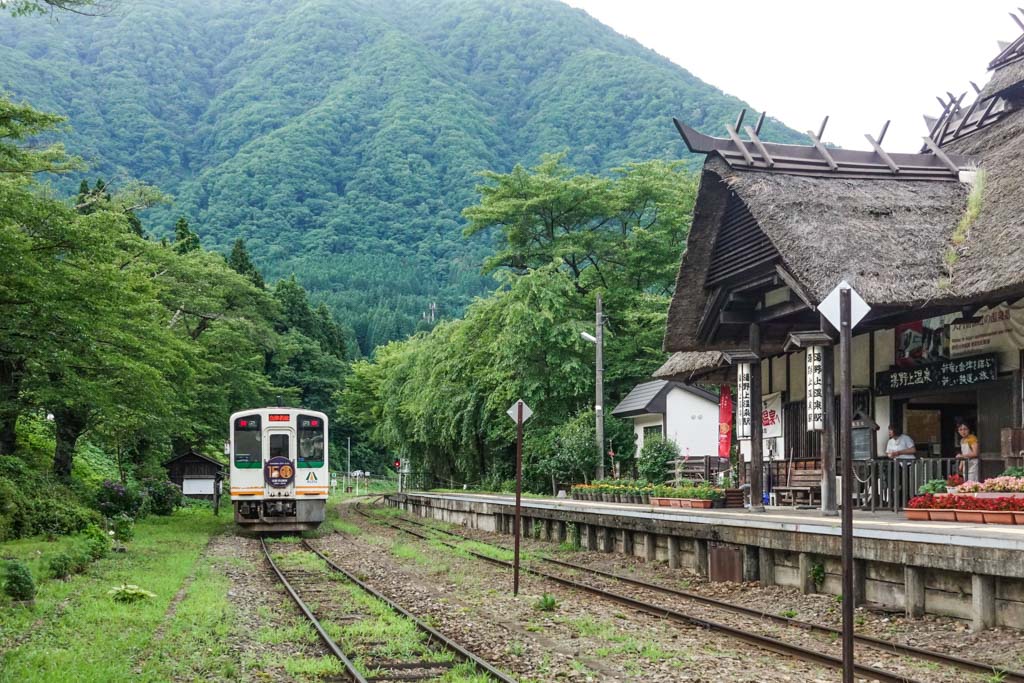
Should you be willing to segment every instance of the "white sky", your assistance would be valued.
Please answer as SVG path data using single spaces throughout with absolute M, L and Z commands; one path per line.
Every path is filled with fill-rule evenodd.
M 1009 15 L 1021 2 L 992 0 L 861 0 L 855 3 L 832 0 L 732 0 L 722 3 L 704 0 L 563 0 L 683 67 L 699 78 L 773 116 L 798 131 L 817 130 L 825 114 L 830 116 L 824 141 L 855 149 L 870 149 L 863 133 L 877 135 L 886 119 L 892 119 L 883 147 L 894 152 L 916 152 L 927 131 L 921 115 L 937 116 L 941 109 L 935 97 L 948 91 L 958 95 L 969 89 L 965 104 L 972 101 L 971 79 L 981 86 L 988 80 L 987 63 L 998 54 L 997 40 L 1011 41 L 1022 33 Z M 725 131 L 707 131 L 725 137 Z

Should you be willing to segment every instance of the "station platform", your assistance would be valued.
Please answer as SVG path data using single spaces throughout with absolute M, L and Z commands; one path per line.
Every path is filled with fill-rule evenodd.
M 667 521 L 837 536 L 841 534 L 840 516 L 827 516 L 819 509 L 799 509 L 792 507 L 766 507 L 763 513 L 738 508 L 686 509 L 632 504 L 531 497 L 522 499 L 523 514 L 529 514 L 524 510 L 583 511 L 599 515 L 624 516 L 640 516 Z M 902 513 L 854 510 L 854 537 L 858 538 L 957 545 L 973 548 L 982 547 L 1024 551 L 1024 526 L 948 522 L 910 521 Z M 514 506 L 514 496 L 497 494 L 416 493 L 417 497 L 484 502 Z
M 566 499 L 522 498 L 521 529 L 524 536 L 559 543 L 567 542 L 590 551 L 627 553 L 647 561 L 666 561 L 670 568 L 688 568 L 714 580 L 757 581 L 764 585 L 794 586 L 805 592 L 841 594 L 841 518 L 823 514 L 820 510 L 768 507 L 764 513 L 732 508 L 704 510 Z M 854 511 L 855 602 L 902 610 L 912 618 L 931 613 L 969 620 L 976 629 L 999 625 L 1024 628 L 1024 526 L 907 520 L 901 513 Z M 497 494 L 408 492 L 388 496 L 388 503 L 412 514 L 492 532 L 511 534 L 514 529 L 514 496 Z

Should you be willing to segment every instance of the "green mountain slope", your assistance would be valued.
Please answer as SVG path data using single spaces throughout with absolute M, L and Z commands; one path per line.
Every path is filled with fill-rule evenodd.
M 707 131 L 719 133 L 744 104 L 585 15 L 554 0 L 390 0 L 241 0 L 154 2 L 124 3 L 118 15 L 56 22 L 44 17 L 0 19 L 0 86 L 37 106 L 69 116 L 68 148 L 91 163 L 89 174 L 117 181 L 136 176 L 174 195 L 175 204 L 151 211 L 146 221 L 153 232 L 167 231 L 178 214 L 187 214 L 207 245 L 226 249 L 236 237 L 244 237 L 257 263 L 271 279 L 295 273 L 302 283 L 346 319 L 363 350 L 413 331 L 429 302 L 436 301 L 443 315 L 458 314 L 471 297 L 493 286 L 478 270 L 489 245 L 482 239 L 463 239 L 461 209 L 474 202 L 479 171 L 536 163 L 541 153 L 569 149 L 569 162 L 582 171 L 602 172 L 632 160 L 687 156 L 669 121 L 674 114 Z M 769 139 L 794 140 L 798 135 L 771 121 L 765 129 Z

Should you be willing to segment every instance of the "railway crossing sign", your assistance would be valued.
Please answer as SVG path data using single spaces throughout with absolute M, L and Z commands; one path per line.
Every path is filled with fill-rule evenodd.
M 842 290 L 850 290 L 850 325 L 852 330 L 870 311 L 870 307 L 845 279 L 834 288 L 818 306 L 819 311 L 838 331 L 841 327 L 840 300 Z
M 514 422 L 518 422 L 519 416 L 517 412 L 521 403 L 522 408 L 522 418 L 523 422 L 527 421 L 532 415 L 533 413 L 532 409 L 522 400 L 520 399 L 513 403 L 506 412 Z

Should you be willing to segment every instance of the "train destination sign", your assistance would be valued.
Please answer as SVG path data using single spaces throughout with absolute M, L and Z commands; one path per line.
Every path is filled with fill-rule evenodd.
M 992 353 L 982 355 L 945 360 L 913 368 L 906 368 L 876 373 L 876 383 L 879 395 L 888 395 L 910 391 L 948 389 L 971 386 L 977 384 L 996 380 L 998 376 L 998 365 L 997 354 Z

